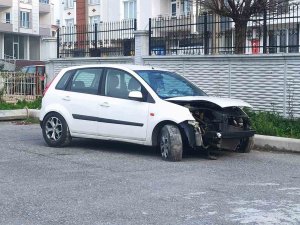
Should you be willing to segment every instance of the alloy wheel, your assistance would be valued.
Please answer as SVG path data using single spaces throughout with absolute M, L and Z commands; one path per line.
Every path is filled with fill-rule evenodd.
M 47 121 L 45 125 L 45 130 L 47 138 L 52 141 L 56 141 L 60 139 L 62 135 L 63 128 L 62 126 L 62 122 L 56 117 L 50 117 Z

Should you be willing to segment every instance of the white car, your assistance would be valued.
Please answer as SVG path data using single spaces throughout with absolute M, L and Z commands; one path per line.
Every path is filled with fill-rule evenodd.
M 253 144 L 253 137 L 255 132 L 251 130 L 249 118 L 241 108 L 252 106 L 243 101 L 225 98 L 209 97 L 200 89 L 185 78 L 175 73 L 147 66 L 125 65 L 87 65 L 63 69 L 56 77 L 47 89 L 43 98 L 40 119 L 43 136 L 48 146 L 57 147 L 68 145 L 73 137 L 88 138 L 122 141 L 151 146 L 156 146 L 160 148 L 162 159 L 172 161 L 181 161 L 183 149 L 200 149 L 205 150 L 211 148 L 230 149 L 240 152 L 249 152 Z

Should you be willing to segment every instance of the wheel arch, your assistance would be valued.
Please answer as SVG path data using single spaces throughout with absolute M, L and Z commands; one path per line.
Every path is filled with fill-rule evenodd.
M 160 132 L 163 127 L 164 126 L 169 124 L 171 125 L 175 125 L 180 131 L 182 139 L 184 146 L 187 142 L 187 137 L 184 131 L 181 126 L 177 123 L 173 121 L 169 120 L 165 120 L 160 122 L 154 127 L 152 134 L 152 146 L 156 147 L 157 145 L 158 147 L 159 136 Z

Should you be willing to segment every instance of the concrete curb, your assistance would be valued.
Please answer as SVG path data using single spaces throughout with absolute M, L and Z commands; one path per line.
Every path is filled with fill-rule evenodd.
M 0 110 L 0 121 L 18 120 L 30 118 L 39 118 L 39 116 L 40 110 L 32 109 L 19 109 L 17 110 Z
M 254 140 L 254 147 L 257 149 L 263 150 L 272 151 L 289 152 L 300 153 L 300 139 L 285 138 L 279 137 L 270 136 L 260 135 L 255 135 Z

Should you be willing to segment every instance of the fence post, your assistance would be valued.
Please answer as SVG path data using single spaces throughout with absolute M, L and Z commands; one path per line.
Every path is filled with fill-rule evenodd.
M 57 31 L 57 58 L 59 58 L 59 54 L 60 48 L 59 49 L 60 41 L 60 28 L 58 28 Z
M 265 8 L 263 18 L 263 53 L 266 54 L 267 52 L 267 11 Z
M 98 33 L 97 29 L 98 31 L 97 26 L 99 24 L 96 23 L 94 24 L 95 28 L 94 34 L 95 44 L 95 51 L 97 55 L 97 48 L 98 48 L 97 44 L 98 40 L 97 39 L 97 33 Z
M 137 19 L 134 19 L 134 29 L 136 32 L 137 28 Z
M 207 12 L 204 12 L 204 54 L 207 55 L 209 54 L 209 43 L 208 28 L 208 16 Z
M 148 36 L 149 40 L 149 56 L 151 56 L 151 41 L 152 43 L 151 38 L 152 30 L 152 26 L 151 22 L 152 22 L 151 18 L 149 18 L 149 30 L 148 34 L 149 38 Z

